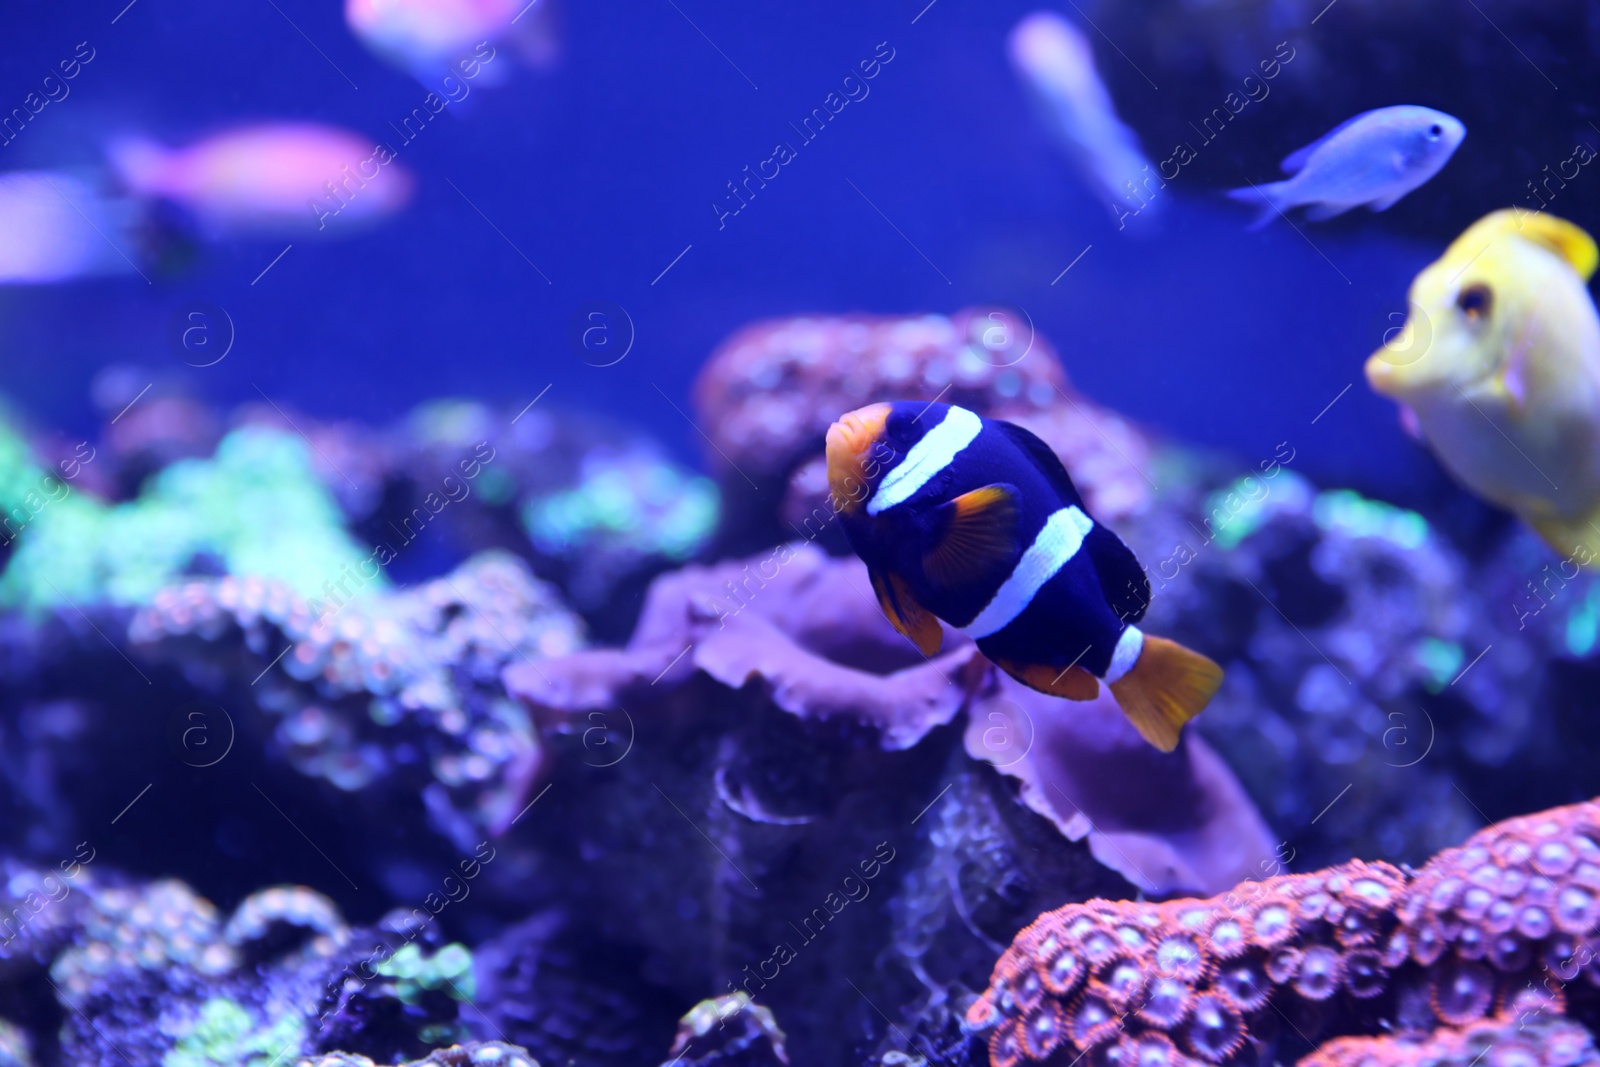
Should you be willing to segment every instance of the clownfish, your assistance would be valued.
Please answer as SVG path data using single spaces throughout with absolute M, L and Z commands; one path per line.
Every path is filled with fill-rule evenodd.
M 1204 709 L 1221 684 L 1222 669 L 1210 659 L 1169 640 L 1145 634 L 1136 626 L 1149 602 L 1150 584 L 1138 560 L 1115 534 L 1091 518 L 1065 467 L 1047 444 L 1023 428 L 944 403 L 878 403 L 847 413 L 830 427 L 825 439 L 832 502 L 852 548 L 867 566 L 874 591 L 887 619 L 928 657 L 943 643 L 939 619 L 974 639 L 981 653 L 1017 680 L 1041 692 L 1080 702 L 1096 698 L 1103 680 L 1139 734 L 1165 752 L 1176 748 L 1183 725 Z

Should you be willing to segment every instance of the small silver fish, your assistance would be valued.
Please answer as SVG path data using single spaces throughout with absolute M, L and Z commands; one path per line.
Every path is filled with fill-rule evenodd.
M 1318 140 L 1286 157 L 1280 166 L 1289 179 L 1231 190 L 1230 198 L 1263 207 L 1251 228 L 1259 229 L 1277 215 L 1297 206 L 1310 205 L 1305 218 L 1322 221 L 1364 204 L 1375 212 L 1383 211 L 1434 176 L 1452 156 L 1467 132 L 1457 118 L 1433 109 L 1412 105 L 1398 105 L 1364 112 L 1344 122 Z

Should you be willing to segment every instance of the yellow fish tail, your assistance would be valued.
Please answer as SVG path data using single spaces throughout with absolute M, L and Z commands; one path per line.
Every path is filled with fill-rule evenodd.
M 1577 519 L 1568 519 L 1556 516 L 1527 518 L 1530 524 L 1550 546 L 1565 559 L 1571 559 L 1581 567 L 1600 557 L 1600 505 L 1587 515 Z
M 1164 752 L 1176 749 L 1182 727 L 1204 709 L 1221 685 L 1223 674 L 1221 667 L 1208 658 L 1167 639 L 1145 635 L 1142 651 L 1133 668 L 1123 678 L 1109 684 L 1113 695 L 1126 716 L 1145 739 Z

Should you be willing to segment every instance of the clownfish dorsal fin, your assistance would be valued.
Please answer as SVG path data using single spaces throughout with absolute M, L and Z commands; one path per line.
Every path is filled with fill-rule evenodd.
M 901 579 L 891 574 L 887 575 L 874 569 L 869 569 L 869 578 L 883 613 L 898 631 L 913 642 L 924 655 L 931 657 L 939 651 L 942 645 L 942 631 L 938 619 L 921 606 L 912 596 Z
M 1032 459 L 1037 468 L 1045 475 L 1060 495 L 1062 505 L 1074 505 L 1083 508 L 1083 501 L 1063 463 L 1049 445 L 1032 433 L 1021 426 L 1000 420 L 988 420 L 989 424 L 999 429 L 1009 437 L 1013 443 Z
M 1149 579 L 1134 553 L 1109 529 L 1097 522 L 1085 538 L 1085 544 L 1108 604 L 1124 623 L 1134 623 L 1142 619 L 1150 602 L 1151 590 Z
M 1022 664 L 1009 660 L 995 660 L 995 664 L 1018 681 L 1032 689 L 1049 695 L 1076 701 L 1093 700 L 1099 693 L 1099 680 L 1085 668 L 1075 664 L 1064 670 L 1042 664 Z
M 924 574 L 935 586 L 946 588 L 965 586 L 987 578 L 1005 578 L 1001 571 L 1013 565 L 1017 547 L 1018 509 L 1015 487 L 1004 483 L 995 483 L 957 496 L 935 509 L 935 543 L 923 556 Z

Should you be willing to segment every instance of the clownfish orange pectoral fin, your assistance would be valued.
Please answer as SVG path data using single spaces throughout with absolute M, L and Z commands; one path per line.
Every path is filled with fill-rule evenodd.
M 930 657 L 938 653 L 942 645 L 942 630 L 938 619 L 924 608 L 913 598 L 903 582 L 898 576 L 884 574 L 876 570 L 869 570 L 869 577 L 883 613 L 899 632 L 912 641 L 923 654 Z
M 923 556 L 925 576 L 937 586 L 948 588 L 966 585 L 988 578 L 1004 578 L 999 572 L 1011 563 L 1017 547 L 1018 509 L 1015 487 L 1001 483 L 995 483 L 957 496 L 939 507 L 935 514 L 942 524 L 938 529 L 937 541 Z
M 1122 678 L 1110 684 L 1111 691 L 1126 716 L 1144 738 L 1165 753 L 1176 749 L 1182 727 L 1204 709 L 1220 687 L 1223 676 L 1222 668 L 1212 660 L 1172 641 L 1145 634 L 1138 660 Z
M 1099 680 L 1085 668 L 1075 665 L 1063 670 L 1043 664 L 1021 664 L 1006 660 L 995 660 L 996 665 L 1021 683 L 1037 691 L 1053 696 L 1075 701 L 1086 701 L 1094 699 L 1099 693 Z

